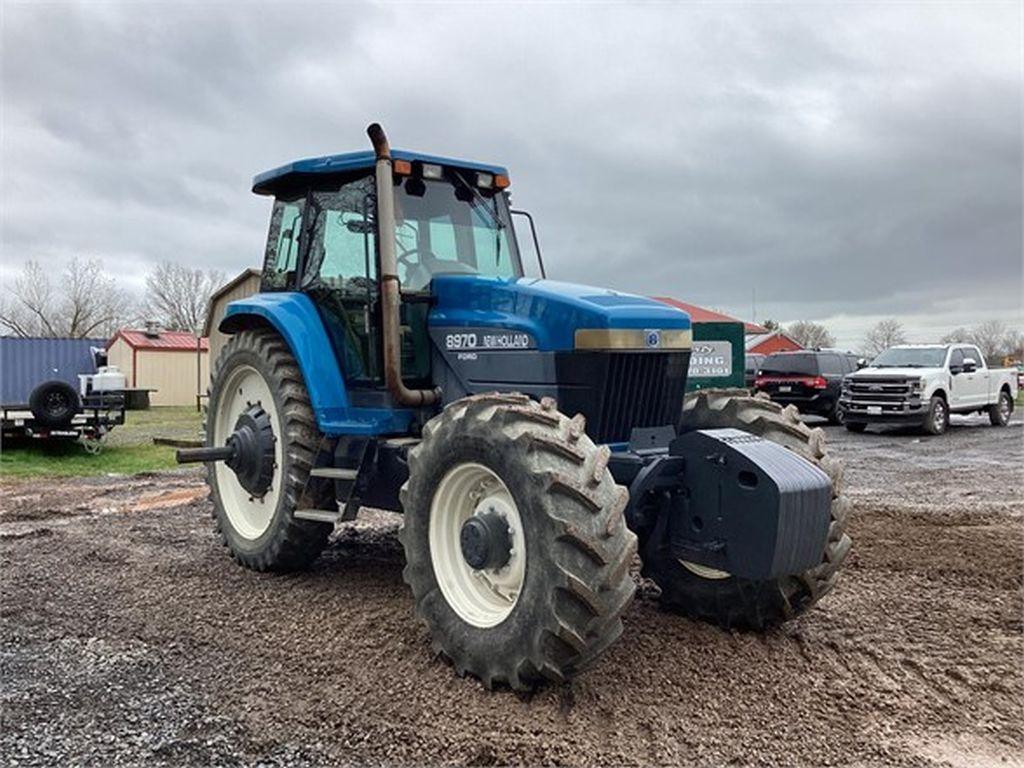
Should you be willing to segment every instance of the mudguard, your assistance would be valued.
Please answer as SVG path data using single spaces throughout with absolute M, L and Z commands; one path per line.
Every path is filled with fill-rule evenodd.
M 343 373 L 320 314 L 309 297 L 299 292 L 270 292 L 256 294 L 230 303 L 219 326 L 221 333 L 232 334 L 248 328 L 270 325 L 279 333 L 289 346 L 301 369 L 320 431 L 329 436 L 406 434 L 415 413 L 409 409 L 375 408 L 353 406 Z

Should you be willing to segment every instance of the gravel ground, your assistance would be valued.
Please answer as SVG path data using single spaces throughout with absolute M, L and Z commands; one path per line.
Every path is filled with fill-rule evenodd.
M 810 614 L 768 635 L 729 633 L 660 612 L 647 584 L 626 616 L 624 636 L 592 670 L 569 685 L 525 695 L 487 691 L 430 655 L 426 630 L 415 622 L 401 572 L 396 516 L 374 513 L 338 530 L 334 544 L 309 573 L 276 577 L 250 573 L 232 564 L 213 539 L 201 476 L 194 470 L 121 478 L 4 482 L 0 515 L 2 579 L 0 758 L 9 765 L 104 765 L 511 764 L 1024 765 L 1022 566 L 1024 435 L 1019 419 L 1001 431 L 978 419 L 956 419 L 951 433 L 937 439 L 897 433 L 853 435 L 832 427 L 826 431 L 833 451 L 847 460 L 848 488 L 857 505 L 850 526 L 856 545 L 838 589 Z

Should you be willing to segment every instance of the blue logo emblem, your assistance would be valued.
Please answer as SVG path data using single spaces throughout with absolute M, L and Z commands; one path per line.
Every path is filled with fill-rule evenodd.
M 660 347 L 661 339 L 659 330 L 647 330 L 645 333 L 645 346 L 648 348 L 656 348 Z

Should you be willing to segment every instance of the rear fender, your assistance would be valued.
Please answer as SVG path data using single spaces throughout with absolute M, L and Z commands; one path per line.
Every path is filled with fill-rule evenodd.
M 246 329 L 269 326 L 278 332 L 288 345 L 301 370 L 320 431 L 328 435 L 361 435 L 404 434 L 408 429 L 414 412 L 407 409 L 353 407 L 343 374 L 323 321 L 313 302 L 307 295 L 296 292 L 273 292 L 256 294 L 230 303 L 218 328 L 222 333 L 233 334 Z

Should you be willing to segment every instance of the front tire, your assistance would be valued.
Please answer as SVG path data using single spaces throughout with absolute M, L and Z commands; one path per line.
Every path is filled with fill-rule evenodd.
M 925 431 L 929 434 L 934 435 L 941 435 L 947 431 L 949 424 L 949 411 L 945 399 L 938 395 L 931 396 L 928 412 L 923 426 Z
M 847 431 L 854 433 L 864 433 L 868 425 L 864 422 L 850 422 L 844 420 L 844 426 Z
M 988 411 L 991 425 L 998 427 L 1004 427 L 1008 425 L 1012 416 L 1013 406 L 1013 401 L 1006 390 L 1001 390 L 996 403 L 989 407 Z
M 424 426 L 423 441 L 409 452 L 410 478 L 401 491 L 405 519 L 400 535 L 407 563 L 402 575 L 413 591 L 417 614 L 430 629 L 433 649 L 450 659 L 459 674 L 471 673 L 489 687 L 502 682 L 515 689 L 528 689 L 542 681 L 563 682 L 589 664 L 622 633 L 621 617 L 636 591 L 628 570 L 636 551 L 636 536 L 626 528 L 623 512 L 628 496 L 607 471 L 608 448 L 595 446 L 585 433 L 582 416 L 571 419 L 559 412 L 550 397 L 539 404 L 520 394 L 471 396 L 455 402 Z M 496 563 L 473 568 L 467 548 L 460 549 L 460 534 L 467 520 L 499 515 L 503 549 Z
M 829 532 L 821 564 L 802 573 L 768 580 L 754 580 L 735 577 L 725 572 L 674 559 L 657 541 L 646 541 L 641 553 L 644 560 L 644 573 L 660 587 L 662 605 L 667 609 L 727 628 L 762 629 L 782 623 L 807 611 L 835 586 L 840 568 L 851 548 L 851 538 L 844 532 L 851 504 L 841 495 L 842 465 L 826 455 L 823 430 L 809 428 L 801 422 L 794 407 L 784 407 L 764 397 L 752 397 L 737 391 L 704 391 L 684 404 L 684 428 L 688 430 L 723 428 L 736 428 L 779 443 L 819 466 L 831 478 L 833 494 Z
M 242 487 L 233 471 L 222 462 L 210 462 L 207 467 L 216 530 L 222 542 L 240 564 L 257 571 L 289 571 L 307 567 L 325 547 L 333 525 L 294 518 L 293 513 L 300 505 L 321 509 L 337 509 L 331 485 L 308 476 L 321 439 L 300 369 L 285 341 L 272 330 L 244 330 L 230 338 L 218 359 L 211 380 L 206 426 L 207 446 L 223 446 L 240 413 L 255 404 L 267 411 L 275 437 L 273 478 L 266 493 L 257 499 Z

